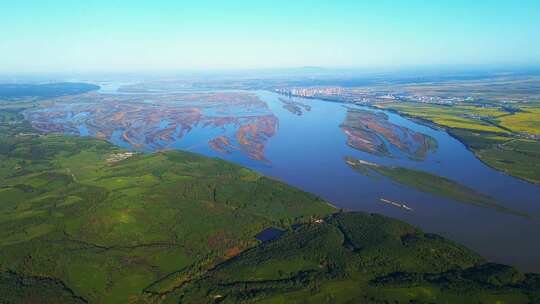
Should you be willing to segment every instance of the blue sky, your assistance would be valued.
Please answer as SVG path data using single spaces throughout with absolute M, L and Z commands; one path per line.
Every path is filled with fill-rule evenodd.
M 505 1 L 489 0 L 466 1 L 462 0 L 326 1 L 310 0 L 211 1 L 207 0 L 188 1 L 158 0 L 149 1 L 105 0 L 86 1 L 58 0 L 19 0 L 0 2 L 0 72 L 129 71 L 199 69 L 264 68 L 310 66 L 337 67 L 398 67 L 444 65 L 513 65 L 540 64 L 540 0 Z

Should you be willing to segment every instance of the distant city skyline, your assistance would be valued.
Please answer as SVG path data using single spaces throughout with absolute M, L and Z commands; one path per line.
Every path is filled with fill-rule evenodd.
M 0 3 L 1 40 L 0 47 L 0 73 L 90 72 L 95 71 L 153 71 L 231 69 L 262 69 L 313 66 L 333 68 L 403 68 L 416 66 L 453 65 L 504 65 L 515 66 L 540 65 L 540 40 L 537 33 L 540 28 L 540 0 L 509 1 L 487 0 L 473 1 L 317 1 L 239 1 L 182 1 L 162 0 L 139 2 L 123 0 L 112 1 L 20 0 Z

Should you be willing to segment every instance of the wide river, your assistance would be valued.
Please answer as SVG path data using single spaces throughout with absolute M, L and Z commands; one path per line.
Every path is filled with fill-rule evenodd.
M 274 132 L 269 132 L 264 142 L 264 161 L 245 153 L 224 153 L 207 143 L 214 137 L 234 131 L 227 127 L 216 128 L 209 125 L 196 124 L 169 146 L 231 161 L 320 196 L 339 208 L 379 213 L 403 220 L 430 232 L 439 234 L 465 245 L 491 260 L 516 266 L 525 271 L 540 272 L 540 243 L 537 238 L 540 233 L 540 187 L 509 176 L 492 169 L 481 162 L 461 143 L 442 131 L 429 128 L 392 113 L 359 106 L 312 99 L 292 98 L 292 109 L 296 105 L 308 105 L 299 114 L 286 107 L 283 101 L 284 96 L 264 91 L 256 91 L 257 96 L 266 103 L 268 112 L 277 118 Z M 421 159 L 408 158 L 398 151 L 391 156 L 365 152 L 348 144 L 348 138 L 342 127 L 351 109 L 383 113 L 390 124 L 430 136 L 436 140 L 437 148 L 430 151 Z M 526 217 L 503 212 L 490 207 L 480 207 L 421 192 L 394 182 L 387 178 L 371 178 L 354 170 L 344 161 L 345 156 L 380 164 L 400 166 L 424 171 L 448 178 L 494 198 L 498 204 L 531 215 Z M 153 150 L 150 145 L 142 148 L 119 137 L 122 126 L 111 134 L 109 140 L 124 147 L 149 152 Z M 91 124 L 80 123 L 76 131 L 65 132 L 73 134 L 97 136 L 96 132 L 88 131 L 88 124 L 96 128 L 97 119 Z M 412 211 L 382 202 L 381 199 L 405 203 Z M 81 110 L 78 115 L 66 117 L 83 121 L 82 116 L 95 115 Z M 171 122 L 165 118 L 160 123 L 164 130 Z M 135 134 L 141 126 L 130 131 Z M 32 121 L 33 115 L 27 115 Z

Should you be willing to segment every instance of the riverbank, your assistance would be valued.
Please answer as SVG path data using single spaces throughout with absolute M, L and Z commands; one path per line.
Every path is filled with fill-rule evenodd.
M 494 123 L 490 120 L 487 124 L 484 118 L 479 122 L 473 118 L 459 117 L 459 123 L 455 126 L 438 123 L 429 118 L 411 103 L 378 103 L 376 104 L 362 104 L 360 105 L 379 110 L 384 110 L 401 116 L 407 119 L 435 130 L 442 130 L 465 146 L 476 158 L 487 166 L 508 175 L 538 186 L 540 185 L 540 148 L 540 141 L 524 138 L 520 135 L 516 136 L 510 128 Z M 418 104 L 418 106 L 430 108 L 429 117 L 437 117 L 442 121 L 452 121 L 454 116 L 433 110 L 440 109 L 453 109 L 451 105 L 439 106 L 441 105 Z M 300 98 L 315 99 L 346 104 L 357 104 L 353 102 L 337 99 L 313 97 L 302 97 Z M 510 141 L 515 142 L 506 149 L 502 149 L 503 145 Z M 533 147 L 524 149 L 524 145 Z

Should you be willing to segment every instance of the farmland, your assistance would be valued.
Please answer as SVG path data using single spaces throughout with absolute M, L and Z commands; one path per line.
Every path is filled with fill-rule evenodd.
M 390 109 L 431 126 L 446 129 L 448 133 L 462 142 L 481 160 L 488 165 L 506 173 L 526 180 L 536 184 L 540 183 L 540 142 L 537 138 L 540 131 L 538 124 L 540 120 L 540 108 L 537 103 L 515 106 L 519 109 L 510 113 L 500 106 L 496 107 L 488 107 L 465 105 L 448 106 L 431 104 L 405 103 L 388 103 L 375 105 L 380 108 Z

